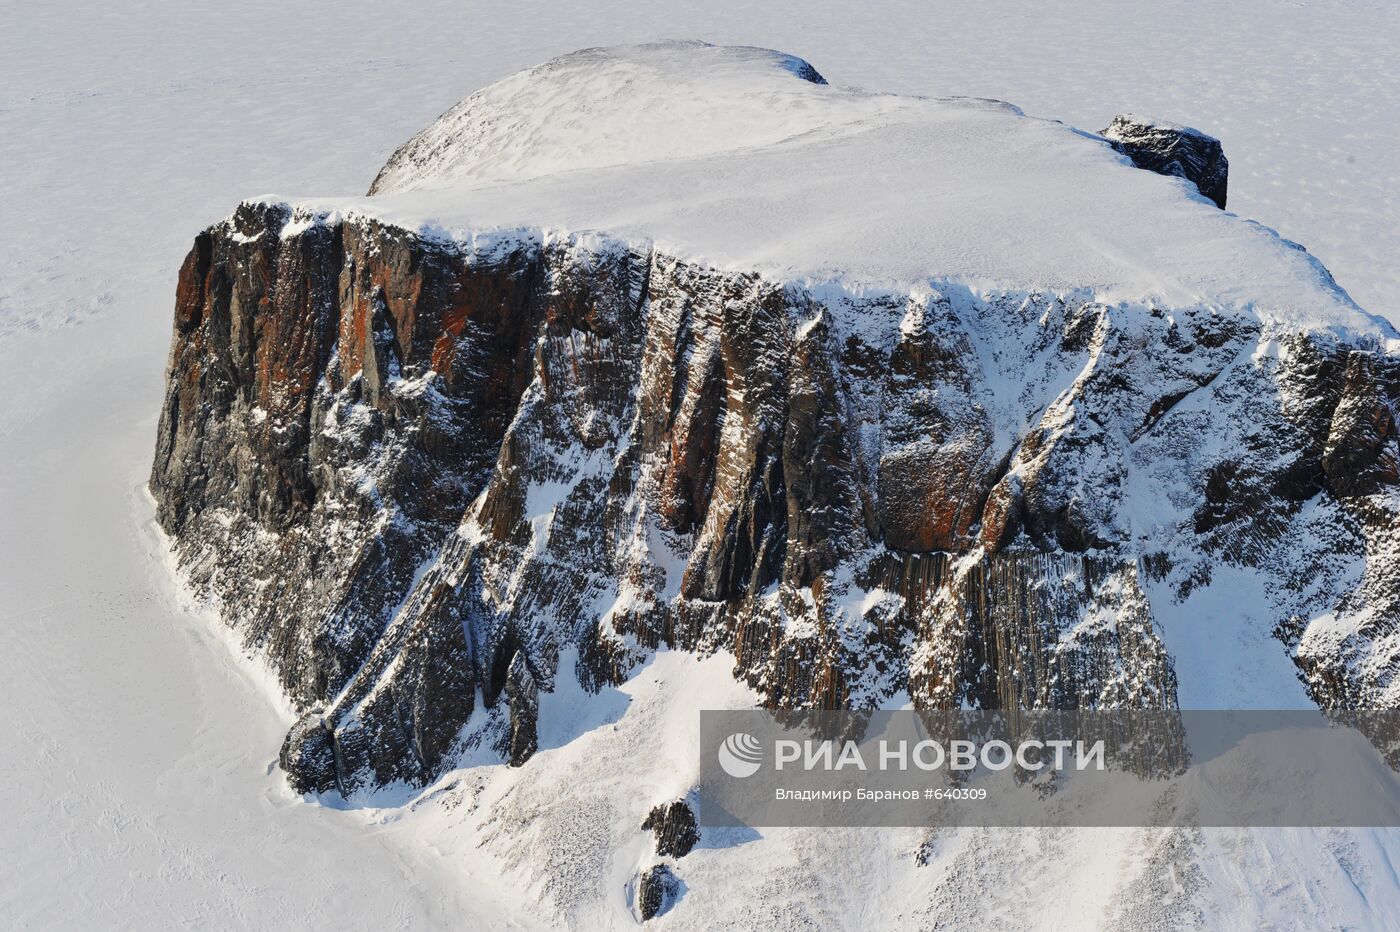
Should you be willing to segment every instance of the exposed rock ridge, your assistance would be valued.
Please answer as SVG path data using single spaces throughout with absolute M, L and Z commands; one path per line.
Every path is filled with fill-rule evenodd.
M 199 236 L 181 271 L 168 385 L 150 486 L 188 582 L 217 605 L 247 644 L 264 652 L 305 716 L 288 737 L 281 761 L 300 790 L 432 780 L 463 747 L 488 746 L 518 765 L 537 748 L 539 700 L 563 674 L 594 690 L 621 680 L 657 645 L 734 652 L 736 672 L 778 708 L 868 706 L 907 692 L 917 706 L 1174 706 L 1178 680 L 1156 614 L 1210 586 L 1213 567 L 1246 565 L 1278 585 L 1266 610 L 1322 704 L 1394 703 L 1400 566 L 1396 437 L 1400 363 L 1369 343 L 1329 333 L 1266 332 L 1252 315 L 1210 309 L 1098 303 L 1091 294 L 976 294 L 953 285 L 901 293 L 793 286 L 702 266 L 602 235 L 559 237 L 524 231 L 450 240 L 365 217 L 320 214 L 251 202 Z
M 1130 114 L 1119 114 L 1101 134 L 1139 167 L 1161 174 L 1182 177 L 1192 182 L 1202 194 L 1222 209 L 1226 207 L 1228 182 L 1228 163 L 1219 140 L 1193 128 L 1140 117 Z

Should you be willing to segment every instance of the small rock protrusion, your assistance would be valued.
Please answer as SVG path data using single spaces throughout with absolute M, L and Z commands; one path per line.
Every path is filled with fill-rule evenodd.
M 279 755 L 279 765 L 286 774 L 290 785 L 296 793 L 320 793 L 329 791 L 336 786 L 336 769 L 332 734 L 318 712 L 307 712 L 288 731 Z
M 510 725 L 507 752 L 509 766 L 520 767 L 536 752 L 538 745 L 538 689 L 536 681 L 528 666 L 523 651 L 517 651 L 508 668 L 505 686 L 505 694 L 509 709 Z
M 1120 152 L 1128 156 L 1136 166 L 1160 174 L 1181 177 L 1193 182 L 1201 194 L 1211 200 L 1221 209 L 1225 209 L 1228 183 L 1228 163 L 1219 140 L 1190 127 L 1148 119 L 1129 114 L 1120 114 L 1100 133 Z
M 658 805 L 653 808 L 641 826 L 643 830 L 651 830 L 655 835 L 657 853 L 664 857 L 683 857 L 695 847 L 700 837 L 696 815 L 688 803 L 681 798 L 670 803 Z
M 638 891 L 638 902 L 642 920 L 646 921 L 669 911 L 679 897 L 680 889 L 680 882 L 667 864 L 656 864 L 641 875 Z

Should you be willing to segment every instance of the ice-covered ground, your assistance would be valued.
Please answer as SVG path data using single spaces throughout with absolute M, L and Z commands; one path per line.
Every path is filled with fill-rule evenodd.
M 0 833 L 0 923 L 33 928 L 489 925 L 535 917 L 525 896 L 463 844 L 433 847 L 440 812 L 418 823 L 365 810 L 333 811 L 288 799 L 270 767 L 287 718 L 198 618 L 179 612 L 157 562 L 143 495 L 168 336 L 175 271 L 194 233 L 248 195 L 268 191 L 338 194 L 361 189 L 396 145 L 472 89 L 572 48 L 676 36 L 781 48 L 808 58 L 833 82 L 907 93 L 993 96 L 1091 130 L 1125 109 L 1190 123 L 1221 137 L 1232 165 L 1230 208 L 1308 246 L 1364 308 L 1400 321 L 1400 57 L 1400 7 L 1387 2 L 992 2 L 941 7 L 915 2 L 762 4 L 395 4 L 81 4 L 63 1 L 0 6 L 0 685 L 0 770 L 9 800 Z M 1285 927 L 1314 916 L 1379 927 L 1396 906 L 1391 833 L 1220 835 L 1209 840 L 1238 871 L 1275 879 L 1279 902 L 1219 901 L 1209 917 L 1245 928 L 1267 918 Z M 1033 875 L 1041 841 L 998 848 L 997 870 Z M 1096 895 L 1087 869 L 1080 887 L 1056 892 L 1091 907 Z M 1106 865 L 1138 842 L 1105 846 Z M 1042 918 L 1072 924 L 1073 909 Z

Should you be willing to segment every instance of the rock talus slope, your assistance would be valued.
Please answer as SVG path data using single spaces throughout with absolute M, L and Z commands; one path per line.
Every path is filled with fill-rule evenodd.
M 563 672 L 594 691 L 623 682 L 659 645 L 734 655 L 734 673 L 774 707 L 1170 706 L 1202 696 L 1198 660 L 1238 641 L 1293 662 L 1313 702 L 1338 706 L 1395 705 L 1400 654 L 1400 362 L 1394 330 L 1361 312 L 1301 249 L 1184 193 L 1179 182 L 1137 171 L 1102 141 L 993 103 L 896 98 L 833 88 L 791 55 L 692 44 L 577 53 L 478 92 L 395 154 L 365 199 L 252 200 L 199 236 L 180 273 L 169 379 L 150 487 L 186 578 L 271 665 L 304 715 L 284 744 L 281 764 L 304 791 L 429 782 L 474 747 L 522 765 L 540 746 L 541 703 Z M 710 221 L 719 209 L 763 246 L 748 263 Z M 945 191 L 936 175 L 983 183 L 1007 165 L 1033 168 L 994 189 Z M 848 174 L 859 154 L 902 166 L 876 179 Z

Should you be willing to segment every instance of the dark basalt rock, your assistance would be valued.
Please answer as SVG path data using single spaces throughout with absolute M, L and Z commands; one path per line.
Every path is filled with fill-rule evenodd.
M 688 803 L 681 798 L 668 804 L 659 805 L 653 808 L 640 827 L 644 830 L 651 830 L 656 838 L 656 852 L 663 857 L 683 857 L 695 847 L 700 837 L 696 815 Z
M 647 870 L 641 875 L 638 886 L 638 904 L 642 920 L 646 921 L 666 913 L 674 905 L 680 894 L 680 882 L 667 864 L 657 864 Z
M 1137 167 L 1161 174 L 1182 177 L 1192 182 L 1202 194 L 1223 210 L 1227 204 L 1228 166 L 1220 141 L 1193 128 L 1141 118 L 1130 114 L 1119 114 L 1101 133 L 1116 149 L 1129 157 Z

